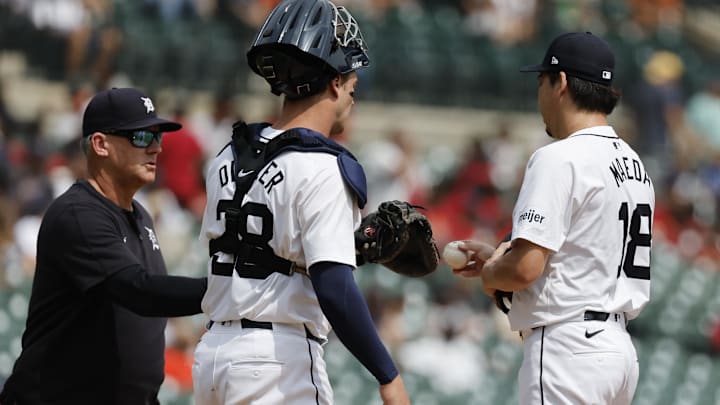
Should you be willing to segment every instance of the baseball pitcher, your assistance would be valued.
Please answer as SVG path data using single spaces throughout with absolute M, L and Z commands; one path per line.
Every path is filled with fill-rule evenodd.
M 486 246 L 480 242 L 468 243 L 466 249 L 486 253 L 476 255 L 479 266 L 455 271 L 461 275 L 482 277 L 484 291 L 493 298 L 497 291 L 512 292 L 512 304 L 508 314 L 512 329 L 521 332 L 524 348 L 524 358 L 519 375 L 519 404 L 631 404 L 639 376 L 637 354 L 626 328 L 627 322 L 638 316 L 650 298 L 650 255 L 655 198 L 652 181 L 637 153 L 619 137 L 607 121 L 620 95 L 611 85 L 614 78 L 614 56 L 607 43 L 590 33 L 567 33 L 556 38 L 551 44 L 541 64 L 520 69 L 525 72 L 538 72 L 538 105 L 548 133 L 556 142 L 540 148 L 530 157 L 514 212 L 511 242 L 503 242 L 488 258 Z

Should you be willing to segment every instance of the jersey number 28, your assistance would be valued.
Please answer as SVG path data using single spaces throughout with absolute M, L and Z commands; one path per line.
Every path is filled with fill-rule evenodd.
M 243 206 L 238 219 L 239 222 L 238 231 L 244 241 L 258 247 L 267 247 L 267 249 L 272 249 L 267 245 L 273 236 L 273 215 L 266 205 L 252 202 L 247 202 Z M 235 263 L 222 263 L 217 261 L 217 256 L 213 255 L 211 266 L 211 274 L 221 276 L 232 276 L 233 269 L 237 270 Z M 247 227 L 249 217 L 254 217 L 261 220 L 262 228 L 261 234 L 256 234 L 248 232 Z M 228 207 L 232 206 L 233 200 L 219 200 L 217 207 L 217 219 L 220 219 L 220 214 L 227 211 Z
M 618 269 L 618 278 L 622 269 L 628 278 L 645 279 L 649 281 L 650 277 L 649 256 L 647 265 L 639 265 L 635 264 L 635 258 L 638 247 L 647 248 L 648 256 L 651 244 L 652 214 L 652 210 L 649 204 L 638 204 L 630 216 L 627 202 L 622 202 L 619 212 L 619 219 L 623 224 L 623 251 L 621 255 L 621 260 Z M 641 227 L 644 217 L 647 221 L 647 233 L 644 233 Z

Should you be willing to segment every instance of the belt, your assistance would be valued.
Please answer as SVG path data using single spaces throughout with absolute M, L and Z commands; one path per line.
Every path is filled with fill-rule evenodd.
M 583 319 L 585 321 L 606 321 L 612 317 L 611 321 L 612 320 L 617 321 L 624 319 L 624 315 L 615 313 L 612 314 L 604 312 L 590 311 L 585 311 Z
M 259 279 L 265 279 L 274 273 L 278 273 L 291 276 L 295 273 L 298 273 L 309 277 L 307 270 L 303 267 L 297 266 L 294 262 L 290 262 L 287 266 L 281 269 L 276 266 L 272 267 L 252 266 L 238 264 L 236 271 L 239 276 L 244 278 Z
M 585 311 L 581 318 L 576 320 L 570 320 L 565 322 L 582 321 L 599 321 L 604 322 L 609 320 L 617 322 L 623 321 L 624 323 L 625 319 L 624 314 L 602 312 L 589 310 Z M 529 336 L 532 332 L 541 327 L 541 326 L 525 329 L 519 331 L 521 338 L 525 338 Z
M 211 329 L 215 324 L 219 324 L 222 326 L 230 326 L 240 324 L 241 328 L 246 329 L 259 329 L 274 330 L 275 328 L 272 322 L 252 321 L 254 320 L 243 318 L 238 321 L 232 321 L 234 320 L 216 322 L 211 320 L 206 324 L 206 329 Z M 326 344 L 326 340 L 315 336 L 310 332 L 306 325 L 302 325 L 307 339 L 314 341 L 322 345 Z M 289 326 L 289 324 L 276 324 L 280 329 L 279 325 Z

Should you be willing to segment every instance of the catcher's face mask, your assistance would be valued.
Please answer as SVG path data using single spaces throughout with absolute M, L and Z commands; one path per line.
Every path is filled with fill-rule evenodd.
M 367 47 L 357 22 L 345 7 L 337 7 L 333 5 L 335 9 L 335 18 L 333 22 L 335 29 L 335 37 L 340 48 L 344 54 L 344 64 L 340 63 L 335 67 L 340 74 L 344 74 L 362 67 L 369 66 L 369 59 L 367 55 Z

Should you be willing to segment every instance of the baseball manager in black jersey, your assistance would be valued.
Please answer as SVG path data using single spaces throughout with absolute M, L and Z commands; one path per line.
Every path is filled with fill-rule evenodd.
M 22 351 L 0 397 L 1 405 L 70 404 L 110 404 L 135 405 L 158 404 L 157 393 L 164 378 L 164 330 L 167 316 L 182 316 L 201 313 L 200 303 L 207 285 L 206 279 L 168 276 L 152 221 L 148 213 L 133 197 L 139 189 L 155 180 L 157 155 L 161 152 L 162 133 L 180 130 L 180 124 L 158 118 L 151 99 L 138 90 L 123 88 L 99 92 L 90 102 L 84 114 L 82 146 L 87 156 L 88 179 L 78 181 L 52 203 L 44 216 L 38 237 L 37 260 L 26 328 L 22 340 Z

